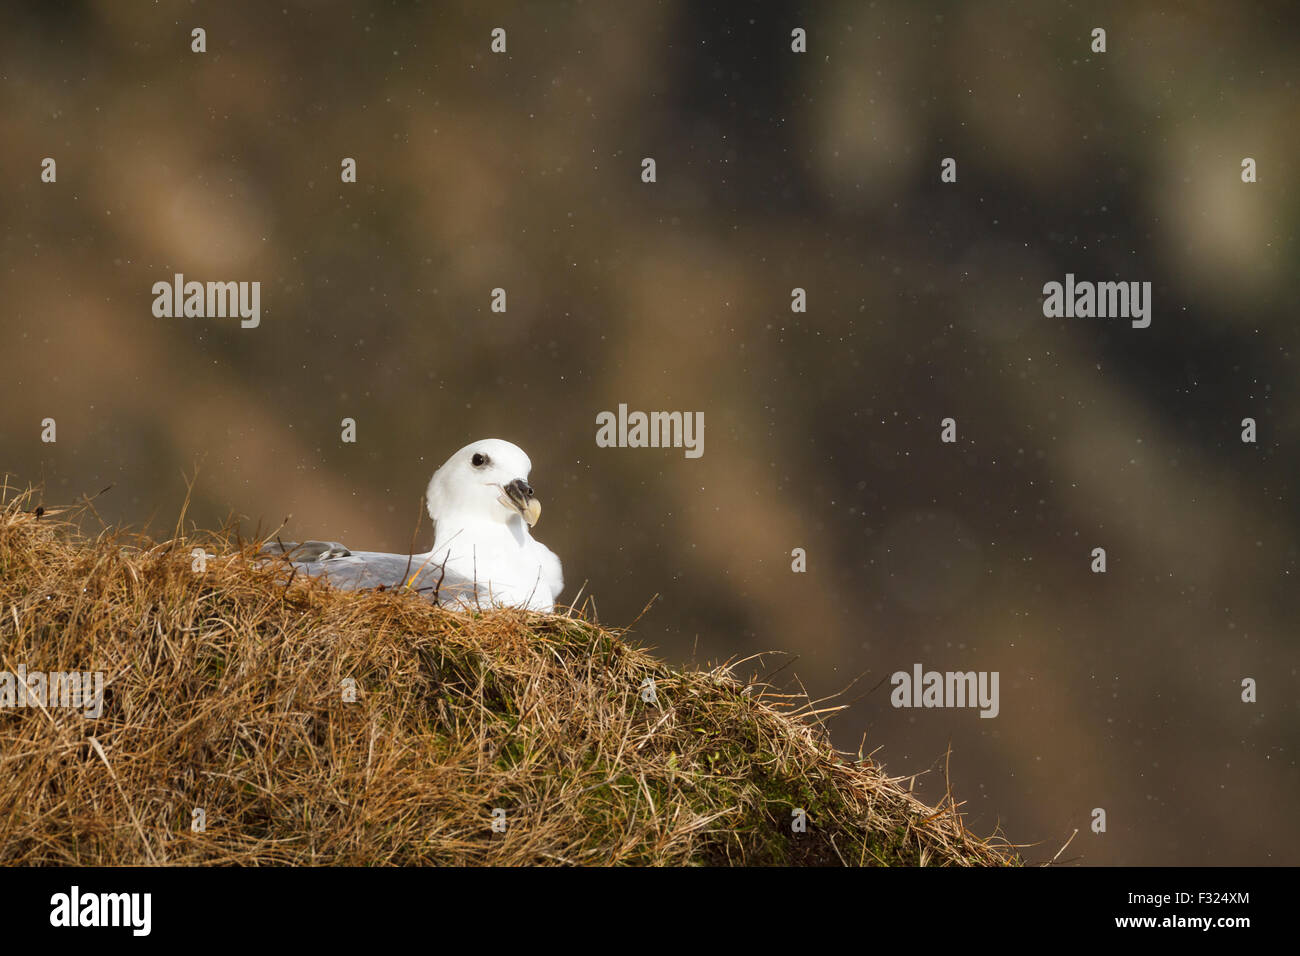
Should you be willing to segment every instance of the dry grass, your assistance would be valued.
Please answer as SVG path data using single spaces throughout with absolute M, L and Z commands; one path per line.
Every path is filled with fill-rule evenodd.
M 673 670 L 599 625 L 574 617 L 505 611 L 468 615 L 447 612 L 405 592 L 346 593 L 249 561 L 254 549 L 227 534 L 151 543 L 108 530 L 88 539 L 75 529 L 80 513 L 36 515 L 31 492 L 0 498 L 0 671 L 104 671 L 107 689 L 100 719 L 58 707 L 0 709 L 0 864 L 733 864 L 1002 865 L 1016 861 L 1005 843 L 972 837 L 949 799 L 939 811 L 926 806 L 868 760 L 850 760 L 833 752 L 810 706 L 738 680 L 727 667 L 705 672 Z M 191 569 L 191 548 L 218 554 L 201 574 Z M 639 691 L 647 676 L 656 683 L 658 706 L 642 702 Z M 791 833 L 791 811 L 807 810 L 807 833 Z M 492 832 L 492 808 L 506 810 L 506 833 Z M 341 685 L 350 676 L 358 688 L 356 703 L 344 703 Z M 206 830 L 192 831 L 192 808 L 205 810 Z

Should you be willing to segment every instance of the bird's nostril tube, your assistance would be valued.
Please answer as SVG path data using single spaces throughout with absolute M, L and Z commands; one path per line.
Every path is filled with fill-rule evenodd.
M 531 485 L 523 479 L 515 479 L 506 486 L 506 490 L 511 497 L 515 498 L 521 502 L 531 499 L 534 495 L 534 491 Z

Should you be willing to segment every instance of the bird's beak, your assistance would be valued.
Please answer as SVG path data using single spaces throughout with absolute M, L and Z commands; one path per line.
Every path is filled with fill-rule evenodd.
M 532 488 L 524 479 L 516 479 L 503 486 L 503 494 L 500 499 L 503 504 L 518 511 L 530 527 L 534 526 L 540 518 L 541 510 L 541 503 L 535 496 Z

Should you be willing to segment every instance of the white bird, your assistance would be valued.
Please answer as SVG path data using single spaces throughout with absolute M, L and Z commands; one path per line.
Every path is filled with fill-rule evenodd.
M 427 509 L 435 524 L 435 541 L 429 553 L 407 555 L 354 551 L 337 542 L 267 543 L 262 553 L 285 553 L 295 568 L 311 576 L 324 577 L 337 587 L 353 590 L 381 587 L 411 587 L 440 604 L 461 609 L 510 605 L 550 613 L 564 584 L 559 558 L 529 534 L 541 514 L 541 506 L 528 480 L 532 462 L 520 448 L 501 439 L 485 439 L 466 446 L 451 456 L 433 475 L 426 492 Z

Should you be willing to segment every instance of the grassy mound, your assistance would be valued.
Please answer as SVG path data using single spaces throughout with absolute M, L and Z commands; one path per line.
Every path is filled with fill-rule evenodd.
M 103 710 L 96 720 L 55 700 L 0 709 L 0 864 L 735 864 L 1000 865 L 1015 861 L 1005 844 L 973 837 L 953 806 L 928 808 L 868 760 L 850 760 L 833 752 L 807 704 L 740 681 L 728 669 L 677 671 L 623 641 L 622 635 L 578 617 L 499 610 L 470 616 L 442 610 L 406 591 L 347 593 L 250 560 L 255 549 L 225 534 L 152 543 L 109 531 L 89 540 L 62 516 L 36 513 L 30 493 L 0 501 L 0 672 L 104 672 Z M 190 552 L 198 546 L 215 555 L 199 573 Z M 791 832 L 794 809 L 807 812 L 807 832 Z M 641 699 L 645 679 L 653 679 L 657 704 Z M 493 810 L 504 810 L 504 832 L 493 832 Z M 347 678 L 356 684 L 355 702 L 345 701 Z

